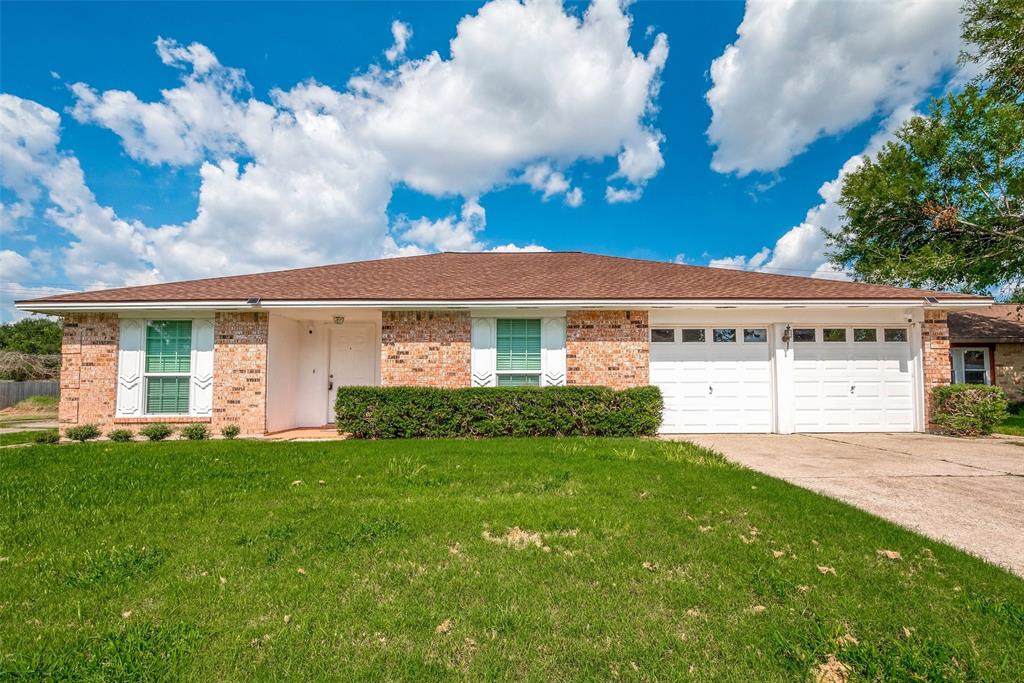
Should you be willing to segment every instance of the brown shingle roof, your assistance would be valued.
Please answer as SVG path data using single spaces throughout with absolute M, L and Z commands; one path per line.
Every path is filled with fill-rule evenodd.
M 919 300 L 928 295 L 951 300 L 965 295 L 783 275 L 767 274 L 571 252 L 544 252 L 540 253 L 448 253 L 348 263 L 292 270 L 58 295 L 32 300 L 32 303 L 92 303 L 243 300 L 258 296 L 262 301 L 305 300 L 464 301 L 536 300 L 779 299 L 842 299 Z
M 963 343 L 1024 342 L 1024 307 L 1016 304 L 998 304 L 987 308 L 975 309 L 949 314 L 948 319 L 950 331 L 951 342 Z

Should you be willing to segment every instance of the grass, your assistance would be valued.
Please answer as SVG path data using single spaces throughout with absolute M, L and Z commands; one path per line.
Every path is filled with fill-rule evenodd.
M 14 405 L 0 411 L 0 427 L 6 427 L 40 421 L 57 420 L 59 398 L 54 396 L 46 396 L 38 395 L 26 398 Z
M 998 568 L 829 499 L 734 466 L 694 446 L 642 440 L 525 439 L 521 440 L 308 443 L 190 442 L 38 446 L 0 451 L 0 678 L 234 680 L 272 679 L 797 680 L 808 678 L 833 656 L 859 680 L 1023 680 L 1020 636 L 1024 625 L 1024 582 Z M 887 559 L 878 550 L 898 551 L 900 559 Z
M 0 434 L 0 446 L 6 446 L 33 443 L 37 436 L 50 432 L 56 433 L 57 430 L 30 430 L 26 431 L 14 432 Z
M 1011 414 L 1001 423 L 994 428 L 993 432 L 1003 434 L 1024 436 L 1024 415 L 1018 414 Z

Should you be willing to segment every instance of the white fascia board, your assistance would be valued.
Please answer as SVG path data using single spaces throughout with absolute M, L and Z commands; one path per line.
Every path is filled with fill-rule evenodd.
M 15 304 L 19 310 L 42 313 L 77 312 L 114 312 L 126 310 L 243 310 L 255 311 L 285 308 L 370 308 L 387 310 L 460 309 L 510 308 L 561 309 L 611 309 L 722 308 L 762 308 L 813 307 L 842 308 L 859 307 L 894 308 L 923 307 L 938 309 L 955 309 L 987 306 L 993 303 L 989 298 L 938 301 L 930 304 L 922 299 L 792 299 L 788 300 L 766 299 L 750 299 L 608 300 L 464 300 L 460 301 L 438 300 L 405 301 L 383 300 L 287 300 L 265 301 L 258 305 L 251 305 L 239 300 L 209 301 L 113 302 L 22 302 Z

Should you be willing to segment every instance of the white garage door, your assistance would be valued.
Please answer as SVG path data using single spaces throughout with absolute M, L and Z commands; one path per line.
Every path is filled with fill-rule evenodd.
M 699 328 L 664 327 L 651 329 L 650 360 L 650 382 L 662 390 L 665 406 L 662 431 L 668 433 L 699 432 L 711 433 L 732 432 L 772 432 L 772 390 L 767 326 Z
M 794 427 L 799 432 L 914 431 L 912 364 L 908 329 L 898 327 L 794 327 L 792 332 Z

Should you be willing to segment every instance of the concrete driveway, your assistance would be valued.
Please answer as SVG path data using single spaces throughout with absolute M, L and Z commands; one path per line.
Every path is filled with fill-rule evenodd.
M 684 439 L 714 449 L 734 461 L 761 472 L 841 500 L 933 538 L 951 544 L 1024 576 L 1024 438 L 961 439 L 913 433 L 907 434 L 727 435 L 688 435 L 668 438 Z

